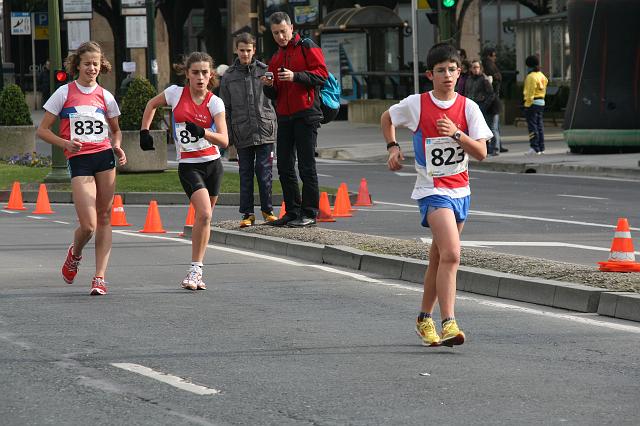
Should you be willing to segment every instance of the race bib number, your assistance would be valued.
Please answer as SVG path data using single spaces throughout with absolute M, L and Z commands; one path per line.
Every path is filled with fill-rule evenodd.
M 82 142 L 98 143 L 104 141 L 108 136 L 108 127 L 104 115 L 99 113 L 86 112 L 70 113 L 69 115 L 70 123 L 70 130 L 71 138 L 80 140 Z
M 425 148 L 427 168 L 428 175 L 432 177 L 441 177 L 454 175 L 466 171 L 468 167 L 468 157 L 460 145 L 456 141 L 449 137 L 438 137 L 436 138 L 426 138 L 425 143 Z
M 191 134 L 186 128 L 186 123 L 176 123 L 175 126 L 176 138 L 180 143 L 181 150 L 186 152 L 189 151 L 196 151 L 204 149 L 210 147 L 211 145 L 206 139 L 193 136 Z

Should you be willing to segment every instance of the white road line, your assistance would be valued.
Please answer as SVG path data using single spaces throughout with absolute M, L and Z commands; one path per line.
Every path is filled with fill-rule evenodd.
M 583 226 L 599 227 L 604 228 L 615 229 L 617 225 L 602 224 L 587 222 L 574 221 L 539 217 L 533 217 L 520 215 L 508 214 L 484 211 L 470 210 L 469 213 L 473 215 L 483 216 L 502 217 L 506 218 L 527 220 L 547 222 L 562 223 Z M 395 203 L 379 201 L 375 201 L 375 204 L 403 207 L 413 207 L 417 212 L 418 207 L 415 205 L 399 203 Z M 640 228 L 631 227 L 630 230 L 636 231 L 640 231 Z
M 417 175 L 417 173 L 415 171 L 414 173 L 408 172 L 395 172 L 396 175 L 402 177 L 418 176 Z
M 71 223 L 68 222 L 55 220 L 51 222 L 62 224 L 66 224 L 67 225 Z
M 577 198 L 585 199 L 602 200 L 608 200 L 608 198 L 597 197 L 589 196 L 572 195 L 568 194 L 558 194 L 556 195 L 560 197 Z
M 296 266 L 311 267 L 339 275 L 347 276 L 364 283 L 372 284 L 420 293 L 422 292 L 422 287 L 418 285 L 414 286 L 388 282 L 375 279 L 359 273 L 345 271 L 325 265 L 303 263 L 282 258 L 275 256 L 256 253 L 221 246 L 207 245 L 211 249 L 218 250 L 281 263 Z M 640 326 L 628 325 L 609 322 L 567 314 L 556 313 L 540 309 L 528 308 L 512 304 L 491 301 L 473 297 L 456 295 L 457 299 L 469 301 L 483 305 L 504 309 L 512 310 L 532 314 L 567 320 L 583 324 L 618 330 L 631 332 L 640 334 Z M 139 234 L 127 231 L 117 230 L 113 230 L 114 233 L 139 237 L 174 241 L 186 244 L 191 244 L 190 240 L 170 237 L 166 237 L 159 235 Z
M 16 214 L 20 212 L 18 211 L 14 211 L 2 209 L 1 211 L 5 213 L 14 214 Z
M 220 390 L 215 389 L 204 386 L 194 384 L 180 377 L 156 371 L 150 368 L 141 365 L 129 363 L 112 363 L 111 365 L 118 368 L 136 373 L 159 381 L 189 392 L 199 395 L 212 395 L 221 394 Z
M 39 220 L 47 219 L 47 218 L 39 216 L 34 216 L 28 215 L 25 217 Z
M 499 241 L 461 241 L 461 246 L 472 247 L 483 247 L 502 246 L 525 247 L 562 247 L 596 251 L 609 252 L 610 248 L 606 248 L 559 242 L 521 242 Z M 419 238 L 424 243 L 431 244 L 432 240 L 431 238 Z M 635 254 L 640 255 L 640 252 L 636 251 Z

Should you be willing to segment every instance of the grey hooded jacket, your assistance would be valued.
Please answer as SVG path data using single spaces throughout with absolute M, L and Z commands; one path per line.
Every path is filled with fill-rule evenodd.
M 230 144 L 238 148 L 245 148 L 257 145 L 272 143 L 276 141 L 277 122 L 275 110 L 271 100 L 264 95 L 260 78 L 267 70 L 267 65 L 254 59 L 250 65 L 242 65 L 236 57 L 233 64 L 227 69 L 222 78 L 220 86 L 220 97 L 224 103 Z

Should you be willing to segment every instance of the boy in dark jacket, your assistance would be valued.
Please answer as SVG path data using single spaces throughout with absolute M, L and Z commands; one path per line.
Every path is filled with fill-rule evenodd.
M 278 119 L 277 146 L 278 169 L 287 214 L 280 219 L 269 223 L 274 226 L 292 226 L 303 227 L 315 225 L 319 199 L 319 189 L 314 155 L 318 128 L 323 117 L 318 92 L 328 77 L 328 73 L 322 50 L 310 40 L 302 40 L 298 34 L 293 32 L 293 27 L 289 16 L 283 12 L 276 12 L 269 17 L 271 33 L 280 48 L 270 61 L 268 71 L 273 74 L 273 79 L 262 77 L 264 94 L 268 97 L 276 100 L 276 111 Z M 303 183 L 301 197 L 295 168 L 296 156 L 298 161 L 298 169 Z
M 230 145 L 237 147 L 240 182 L 240 206 L 239 211 L 243 216 L 240 222 L 240 227 L 252 226 L 255 222 L 254 205 L 254 189 L 253 178 L 255 173 L 258 183 L 262 216 L 266 222 L 272 222 L 278 219 L 273 213 L 272 198 L 272 179 L 273 145 L 275 141 L 277 125 L 275 111 L 271 101 L 265 97 L 260 80 L 267 72 L 267 65 L 255 59 L 255 39 L 250 33 L 240 33 L 235 40 L 237 58 L 224 74 L 221 81 L 220 96 L 225 105 Z

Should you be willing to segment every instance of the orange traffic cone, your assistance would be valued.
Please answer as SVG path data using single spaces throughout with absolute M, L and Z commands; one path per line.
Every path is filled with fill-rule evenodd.
M 350 210 L 350 202 L 348 196 L 346 184 L 343 183 L 339 186 L 334 205 L 333 213 L 333 217 L 352 217 Z
M 322 192 L 320 195 L 318 216 L 316 217 L 317 222 L 334 222 L 336 221 L 333 217 L 331 213 L 331 208 L 330 206 L 327 192 Z
M 278 218 L 280 219 L 286 214 L 285 203 L 284 201 L 283 201 L 280 209 Z
M 8 203 L 5 208 L 8 210 L 26 210 L 23 204 L 22 196 L 20 188 L 20 183 L 16 180 L 13 184 L 12 189 Z
M 361 181 L 357 199 L 354 205 L 357 206 L 372 206 L 371 198 L 368 190 L 366 178 L 362 178 Z
M 349 192 L 346 183 L 345 184 L 344 182 L 340 184 L 345 188 L 343 190 L 346 195 L 345 199 L 348 207 L 348 211 L 350 212 L 354 212 L 357 210 L 352 207 L 350 200 Z
M 51 208 L 45 184 L 40 184 L 39 191 L 35 208 L 35 210 L 31 213 L 36 214 L 52 214 L 55 212 Z
M 192 204 L 190 202 L 188 212 L 185 221 L 185 226 L 192 226 L 194 225 L 195 217 L 195 210 Z M 181 234 L 177 234 L 180 236 L 185 236 L 184 232 L 179 233 Z
M 600 271 L 611 272 L 640 272 L 640 263 L 635 262 L 635 255 L 628 222 L 626 218 L 619 218 L 611 247 L 608 261 L 604 262 L 598 262 Z
M 121 195 L 116 194 L 113 201 L 111 219 L 111 225 L 116 227 L 123 226 L 132 226 L 127 222 L 126 215 L 124 208 Z
M 156 200 L 151 200 L 149 206 L 144 227 L 137 232 L 146 233 L 167 233 L 163 228 L 157 204 Z

